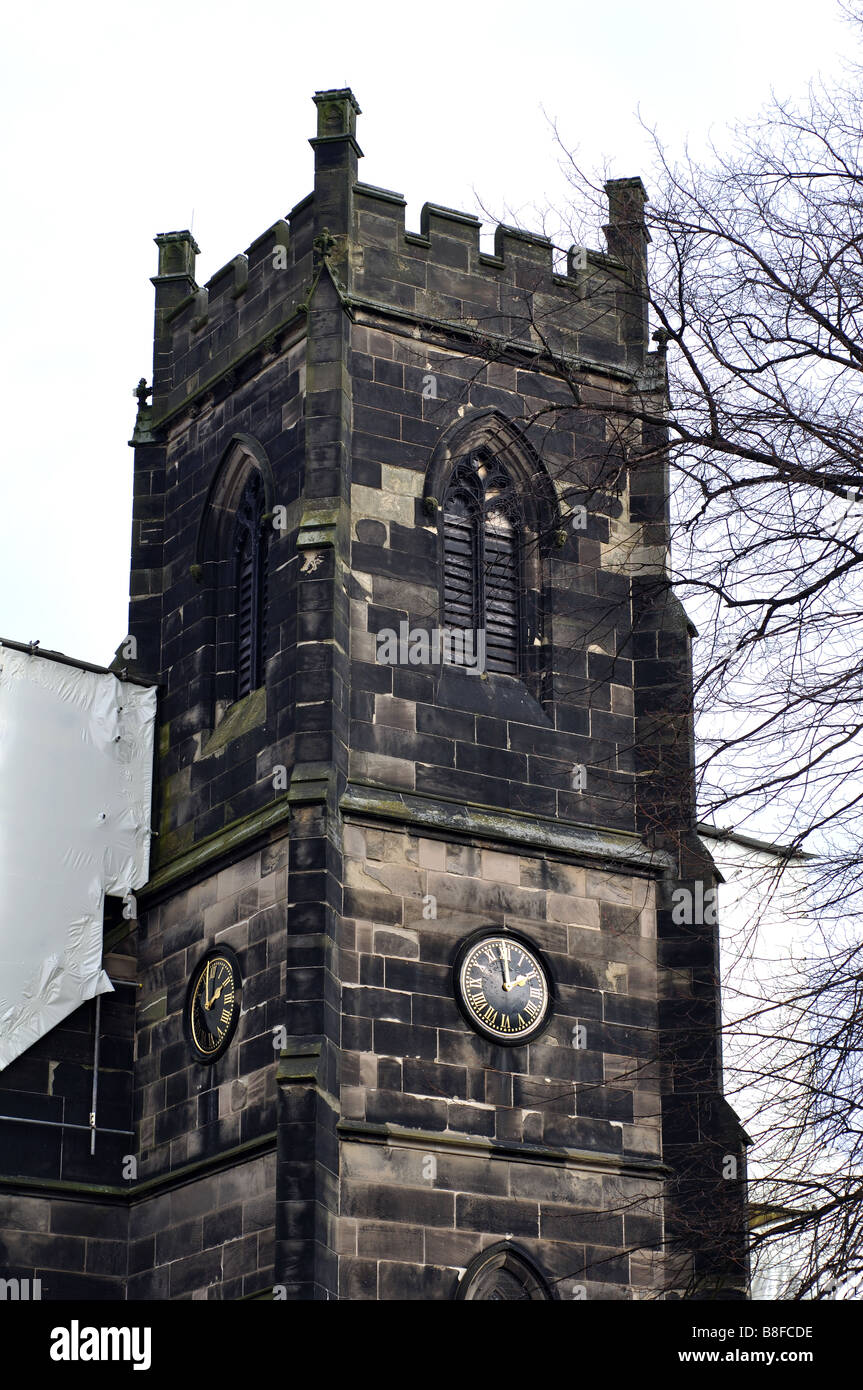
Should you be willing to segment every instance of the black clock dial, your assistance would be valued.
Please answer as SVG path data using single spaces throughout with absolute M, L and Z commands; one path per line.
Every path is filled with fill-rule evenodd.
M 546 1024 L 550 1015 L 551 995 L 548 975 L 538 953 L 522 940 L 505 934 L 488 934 L 469 942 L 460 954 L 456 966 L 456 989 L 462 1008 L 473 1027 L 486 1037 L 503 1044 L 520 1044 L 535 1036 Z
M 211 953 L 200 963 L 191 982 L 186 1009 L 186 1028 L 194 1051 L 200 1061 L 210 1062 L 221 1056 L 231 1041 L 238 1020 L 240 1003 L 239 997 L 240 983 L 238 964 L 233 953 L 225 950 Z

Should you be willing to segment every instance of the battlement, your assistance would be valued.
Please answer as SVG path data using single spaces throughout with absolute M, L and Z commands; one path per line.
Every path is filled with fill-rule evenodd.
M 419 232 L 407 229 L 403 195 L 358 181 L 357 101 L 348 88 L 315 93 L 319 127 L 311 142 L 315 160 L 314 190 L 199 287 L 194 276 L 197 246 L 189 231 L 158 235 L 153 420 L 162 422 L 282 338 L 302 337 L 304 316 L 324 271 L 331 278 L 346 311 L 410 322 L 412 332 L 436 331 L 536 354 L 542 350 L 630 375 L 642 365 L 648 349 L 643 291 L 648 237 L 644 222 L 645 189 L 639 178 L 610 181 L 606 251 L 569 248 L 565 266 L 555 267 L 555 249 L 549 238 L 504 224 L 495 229 L 493 254 L 480 249 L 481 222 L 477 216 L 430 202 L 422 207 Z

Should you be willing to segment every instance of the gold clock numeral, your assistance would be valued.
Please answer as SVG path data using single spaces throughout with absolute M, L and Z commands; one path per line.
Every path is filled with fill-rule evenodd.
M 532 1020 L 539 1014 L 539 1007 L 533 1000 L 529 1000 L 525 1006 L 525 1011 Z

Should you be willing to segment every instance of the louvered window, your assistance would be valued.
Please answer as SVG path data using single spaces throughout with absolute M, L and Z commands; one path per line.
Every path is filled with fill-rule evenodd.
M 235 534 L 236 575 L 235 640 L 236 697 L 240 699 L 262 683 L 265 653 L 264 638 L 266 602 L 266 552 L 262 529 L 263 493 L 260 475 L 255 471 L 249 477 L 237 511 Z
M 486 663 L 489 670 L 496 670 L 514 674 L 518 673 L 519 596 L 518 577 L 517 533 L 512 519 L 501 513 L 492 513 L 486 520 L 485 539 Z
M 478 528 L 476 516 L 461 498 L 453 498 L 444 516 L 445 585 L 444 602 L 444 626 L 472 631 L 477 626 L 478 570 Z
M 521 625 L 519 545 L 521 532 L 516 494 L 506 469 L 498 462 L 482 454 L 472 454 L 455 466 L 443 507 L 444 577 L 444 627 L 485 633 L 485 663 L 488 670 L 518 675 Z M 452 658 L 457 664 L 465 664 L 465 657 L 456 650 Z

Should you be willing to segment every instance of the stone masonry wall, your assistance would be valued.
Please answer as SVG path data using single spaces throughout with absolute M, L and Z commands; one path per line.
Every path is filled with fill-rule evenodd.
M 116 1300 L 124 1297 L 128 1252 L 129 1211 L 122 1194 L 113 1200 L 57 1195 L 38 1197 L 23 1191 L 17 1193 L 8 1191 L 0 1192 L 0 1279 L 40 1280 L 38 1295 L 41 1300 Z M 23 1297 L 35 1298 L 32 1287 Z
M 351 776 L 442 797 L 625 830 L 635 826 L 633 683 L 633 624 L 625 534 L 627 498 L 590 494 L 608 463 L 609 447 L 584 413 L 573 422 L 566 386 L 528 371 L 418 344 L 393 332 L 359 326 L 353 333 L 354 430 L 353 434 L 351 655 L 352 675 Z M 441 625 L 439 519 L 425 508 L 429 466 L 446 430 L 461 420 L 483 427 L 489 411 L 497 412 L 500 456 L 506 464 L 510 425 L 530 442 L 550 489 L 565 497 L 564 516 L 582 494 L 590 499 L 584 531 L 565 524 L 555 537 L 540 534 L 526 542 L 526 562 L 536 577 L 528 600 L 524 677 L 468 677 L 460 669 L 381 664 L 376 658 L 378 635 L 385 630 L 429 630 Z M 552 398 L 562 407 L 552 430 L 528 422 Z M 584 790 L 573 790 L 573 766 L 587 769 Z M 433 374 L 437 398 L 422 395 L 429 372 Z
M 174 1177 L 181 1185 L 134 1204 L 131 1217 L 129 1297 L 241 1297 L 273 1284 L 275 1207 L 276 1053 L 273 1047 L 273 1028 L 285 1024 L 288 840 L 282 839 L 150 909 L 139 925 L 140 997 L 137 1042 L 135 1112 L 140 1128 L 140 1181 Z M 190 976 L 207 949 L 230 945 L 239 959 L 243 981 L 241 1015 L 231 1046 L 214 1064 L 201 1066 L 193 1058 L 183 1031 L 182 1015 Z M 225 1172 L 201 1172 L 200 1165 L 219 1164 L 228 1154 L 236 1166 Z M 263 1144 L 272 1151 L 252 1158 L 247 1151 Z
M 343 981 L 342 1160 L 338 1234 L 341 1296 L 375 1298 L 413 1287 L 417 1297 L 450 1297 L 457 1273 L 482 1246 L 512 1234 L 557 1278 L 590 1286 L 589 1296 L 627 1296 L 653 1285 L 652 1249 L 661 1239 L 660 1078 L 657 1062 L 654 890 L 650 878 L 595 869 L 526 851 L 494 849 L 354 823 L 345 826 L 346 890 L 339 963 Z M 523 933 L 544 952 L 555 980 L 557 1000 L 553 1022 L 535 1043 L 504 1049 L 482 1039 L 466 1026 L 453 999 L 452 962 L 461 940 L 483 926 L 505 926 Z
M 130 1212 L 128 1299 L 241 1299 L 268 1289 L 273 1284 L 276 1155 L 273 1151 L 135 1203 Z

